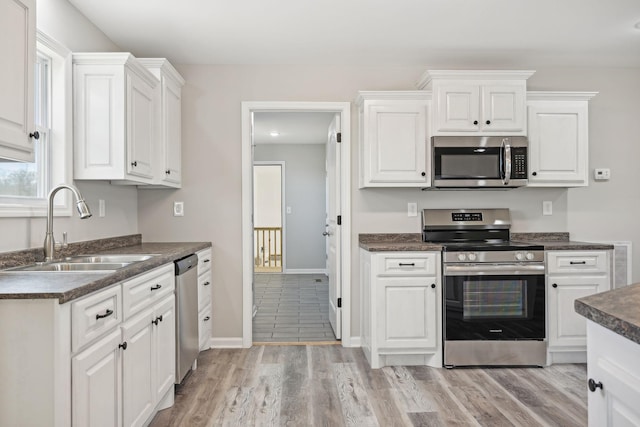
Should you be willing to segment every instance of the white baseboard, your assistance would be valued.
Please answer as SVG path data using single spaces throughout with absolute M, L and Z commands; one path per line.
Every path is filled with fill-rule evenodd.
M 349 347 L 361 347 L 361 338 L 360 336 L 350 337 Z
M 283 273 L 286 274 L 322 274 L 326 275 L 326 269 L 285 269 L 287 270 Z
M 243 341 L 242 337 L 229 337 L 227 338 L 211 338 L 210 342 L 211 344 L 211 348 L 243 348 Z

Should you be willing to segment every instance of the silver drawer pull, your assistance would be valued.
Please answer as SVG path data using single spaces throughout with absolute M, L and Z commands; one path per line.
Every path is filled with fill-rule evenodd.
M 570 264 L 573 265 L 582 265 L 586 264 L 586 261 L 570 261 Z
M 113 310 L 107 309 L 105 313 L 106 314 L 96 314 L 96 320 L 100 319 L 105 318 L 113 314 L 114 312 Z
M 415 266 L 415 263 L 399 263 L 399 266 Z

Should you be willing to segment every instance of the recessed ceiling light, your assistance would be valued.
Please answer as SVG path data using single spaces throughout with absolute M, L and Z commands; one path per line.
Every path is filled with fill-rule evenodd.
M 271 131 L 270 134 L 270 136 L 275 137 L 279 136 L 279 132 L 277 131 Z

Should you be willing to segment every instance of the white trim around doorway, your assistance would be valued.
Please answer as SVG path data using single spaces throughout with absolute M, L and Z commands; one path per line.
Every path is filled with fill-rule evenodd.
M 342 346 L 351 347 L 351 226 L 351 202 L 350 198 L 351 184 L 351 161 L 350 150 L 351 146 L 350 133 L 351 127 L 350 118 L 351 106 L 349 102 L 242 102 L 241 110 L 242 126 L 242 224 L 243 278 L 242 282 L 243 298 L 243 333 L 242 344 L 244 348 L 252 347 L 253 277 L 253 166 L 252 141 L 253 124 L 252 113 L 257 112 L 274 112 L 278 111 L 287 112 L 296 111 L 319 112 L 334 112 L 341 115 L 341 125 L 342 141 L 340 145 L 341 153 L 341 213 L 342 218 L 341 233 L 341 269 L 340 274 L 342 289 Z

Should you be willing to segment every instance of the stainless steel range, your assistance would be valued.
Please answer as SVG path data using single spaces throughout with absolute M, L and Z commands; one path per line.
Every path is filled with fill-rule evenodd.
M 542 366 L 546 364 L 545 319 L 545 286 L 544 247 L 510 240 L 511 214 L 508 209 L 427 209 L 422 212 L 423 241 L 443 243 L 443 319 L 444 367 L 477 366 Z

